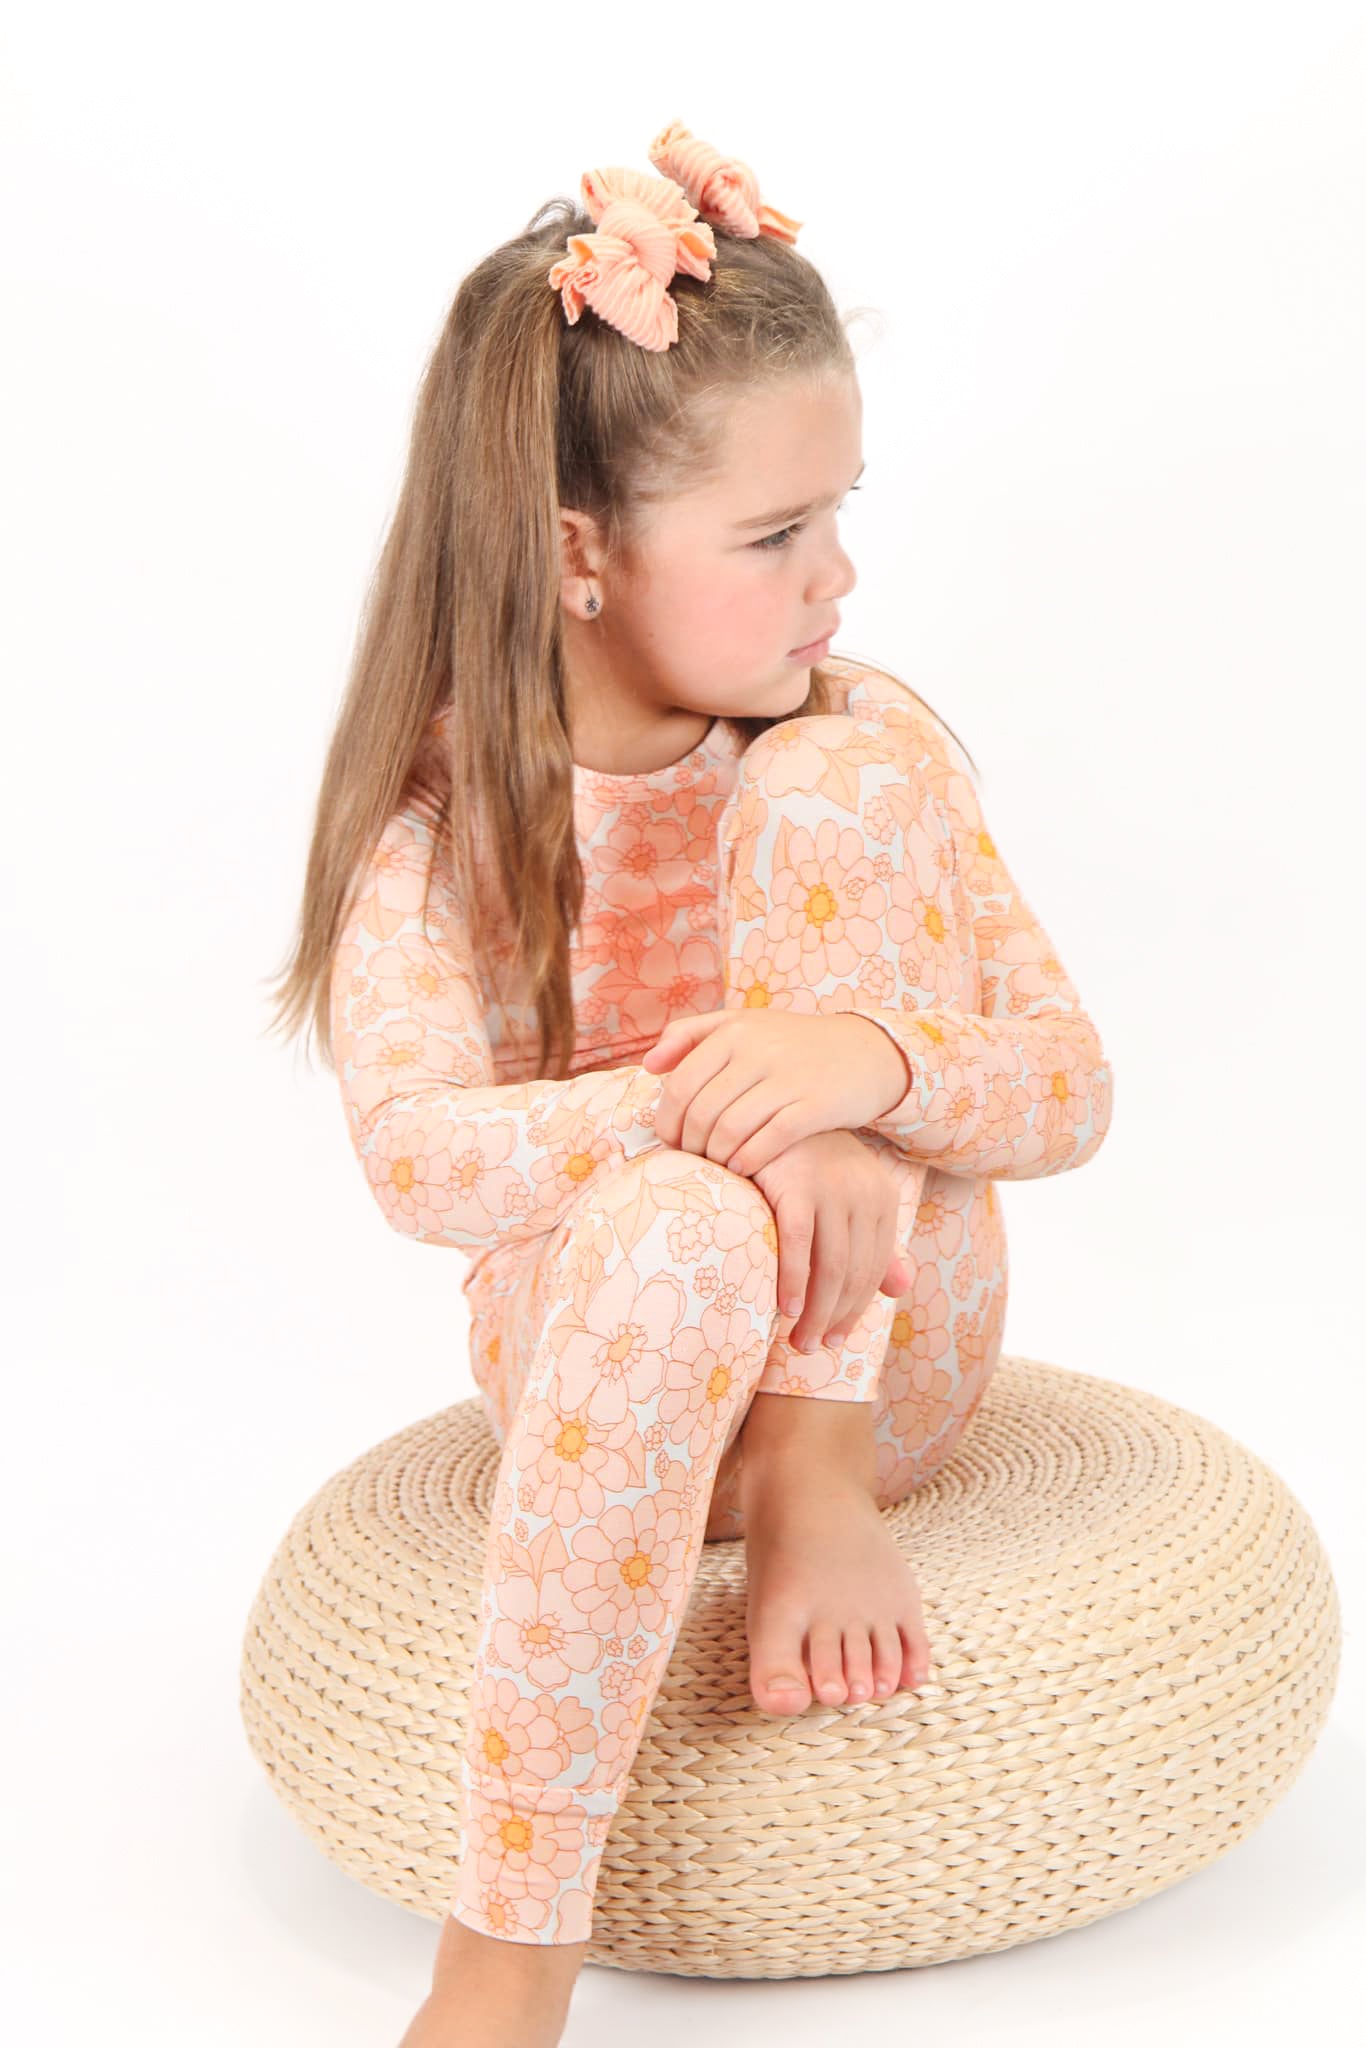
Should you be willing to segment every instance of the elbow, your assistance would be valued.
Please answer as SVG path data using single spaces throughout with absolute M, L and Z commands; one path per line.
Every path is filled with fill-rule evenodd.
M 455 1199 L 449 1149 L 428 1142 L 432 1135 L 401 1098 L 390 1098 L 356 1136 L 356 1151 L 372 1197 L 387 1225 L 399 1236 L 419 1242 L 461 1247 L 462 1240 L 452 1229 Z

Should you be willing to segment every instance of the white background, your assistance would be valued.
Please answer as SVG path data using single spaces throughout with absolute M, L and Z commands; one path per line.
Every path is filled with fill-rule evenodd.
M 990 826 L 1097 1022 L 1116 1079 L 1113 1132 L 1084 1171 L 1002 1188 L 1012 1259 L 1006 1350 L 1151 1389 L 1216 1421 L 1280 1472 L 1328 1545 L 1345 1612 L 1345 1662 L 1332 1716 L 1301 1778 L 1252 1838 L 1192 1880 L 1082 1931 L 936 1970 L 744 1985 L 585 1971 L 567 2042 L 871 2038 L 1070 2044 L 1346 2039 L 1348 1931 L 1362 1932 L 1361 1398 L 1362 716 L 1366 518 L 1366 18 L 1356 5 L 1032 5 L 673 10 L 55 6 L 10 14 L 3 41 L 4 785 L 7 1338 L 6 2005 L 26 2040 L 386 2048 L 424 1992 L 436 1929 L 340 1873 L 285 1815 L 246 1745 L 236 1703 L 241 1634 L 255 1589 L 295 1509 L 371 1443 L 469 1394 L 461 1258 L 386 1232 L 350 1151 L 334 1081 L 265 1034 L 267 982 L 290 944 L 318 781 L 367 582 L 398 487 L 418 378 L 461 274 L 591 165 L 634 164 L 669 118 L 751 163 L 845 309 L 877 308 L 858 338 L 868 470 L 842 528 L 860 574 L 837 644 L 905 674 L 968 742 Z

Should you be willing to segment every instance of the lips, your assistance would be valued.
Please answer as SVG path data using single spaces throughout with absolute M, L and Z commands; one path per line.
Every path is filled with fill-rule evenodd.
M 813 638 L 790 651 L 796 653 L 804 652 L 807 648 L 816 646 L 833 637 L 834 632 L 838 629 L 838 620 L 834 625 L 824 633 Z

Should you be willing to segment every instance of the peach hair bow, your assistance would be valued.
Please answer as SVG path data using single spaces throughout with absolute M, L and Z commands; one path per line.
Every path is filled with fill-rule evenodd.
M 743 238 L 765 233 L 792 243 L 801 224 L 760 201 L 755 173 L 738 159 L 726 158 L 674 120 L 651 143 L 649 155 L 662 176 L 655 178 L 621 167 L 584 172 L 580 188 L 584 205 L 597 224 L 597 233 L 569 236 L 565 254 L 548 272 L 548 284 L 559 291 L 568 324 L 576 324 L 585 305 L 640 346 L 661 352 L 677 340 L 677 305 L 667 286 L 679 271 L 707 281 L 716 251 L 712 224 Z

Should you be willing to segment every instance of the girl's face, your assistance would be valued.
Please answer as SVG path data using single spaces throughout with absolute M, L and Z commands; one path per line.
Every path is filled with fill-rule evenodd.
M 716 716 L 774 717 L 795 709 L 806 697 L 811 667 L 821 653 L 794 660 L 792 650 L 839 629 L 839 603 L 857 578 L 837 533 L 837 514 L 861 471 L 861 396 L 852 374 L 813 382 L 801 379 L 729 402 L 723 471 L 703 487 L 655 509 L 631 572 L 605 570 L 592 521 L 576 511 L 560 514 L 566 546 L 562 590 L 563 632 L 574 758 L 605 773 L 647 772 L 684 756 Z M 590 588 L 601 600 L 595 616 L 583 610 Z

